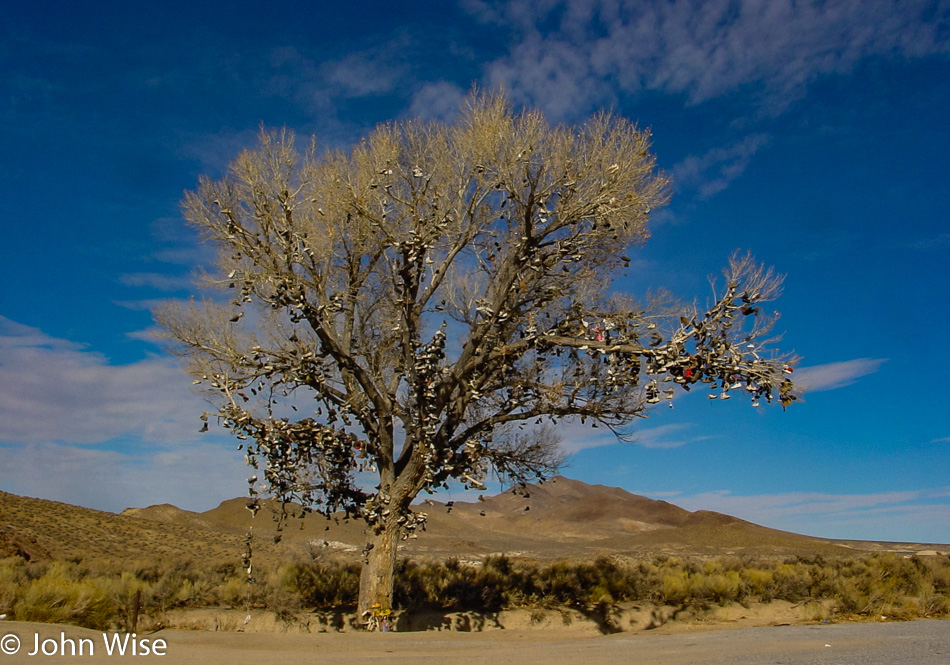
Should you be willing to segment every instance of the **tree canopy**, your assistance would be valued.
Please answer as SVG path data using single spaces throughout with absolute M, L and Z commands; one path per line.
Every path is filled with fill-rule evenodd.
M 550 125 L 539 111 L 515 112 L 504 95 L 473 95 L 454 123 L 403 121 L 381 125 L 349 151 L 320 150 L 314 139 L 301 149 L 291 131 L 262 131 L 258 148 L 240 153 L 222 180 L 205 180 L 183 200 L 184 216 L 218 252 L 203 280 L 208 296 L 196 303 L 167 307 L 156 317 L 214 407 L 209 413 L 245 443 L 248 463 L 260 470 L 249 479 L 253 509 L 260 491 L 329 515 L 341 511 L 371 527 L 359 606 L 389 605 L 397 538 L 415 535 L 426 516 L 410 507 L 415 496 L 458 482 L 480 489 L 491 472 L 516 484 L 548 476 L 563 460 L 553 423 L 568 417 L 600 424 L 624 437 L 653 404 L 700 385 L 718 399 L 744 394 L 754 403 L 794 401 L 790 356 L 769 350 L 774 319 L 760 308 L 780 292 L 781 278 L 747 256 L 733 255 L 713 301 L 703 308 L 659 295 L 638 298 L 617 292 L 612 284 L 630 262 L 629 252 L 647 241 L 649 213 L 668 201 L 669 185 L 650 151 L 650 134 L 620 117 L 600 113 L 580 126 Z

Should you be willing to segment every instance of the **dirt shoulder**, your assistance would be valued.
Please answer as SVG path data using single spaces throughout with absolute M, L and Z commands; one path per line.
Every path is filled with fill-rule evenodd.
M 645 632 L 668 634 L 709 630 L 816 623 L 831 616 L 826 604 L 815 602 L 794 604 L 785 601 L 747 605 L 705 606 L 700 605 L 676 606 L 626 603 L 612 606 L 606 611 L 596 608 L 581 610 L 562 607 L 508 610 L 495 613 L 418 611 L 399 615 L 395 626 L 396 632 L 477 633 L 543 632 L 582 637 L 621 633 L 630 634 Z M 272 612 L 201 608 L 172 611 L 160 616 L 161 622 L 149 621 L 143 624 L 144 631 L 160 625 L 169 628 L 222 632 L 300 634 L 354 632 L 356 624 L 355 615 L 336 612 L 317 612 L 278 616 Z
M 870 665 L 889 663 L 944 664 L 950 649 L 950 622 L 925 620 L 913 622 L 783 626 L 718 630 L 687 630 L 679 634 L 646 633 L 593 636 L 567 630 L 500 630 L 476 633 L 430 631 L 422 633 L 246 633 L 195 631 L 166 629 L 150 635 L 137 635 L 150 649 L 160 645 L 164 654 L 135 657 L 172 665 L 298 665 L 318 663 L 407 665 L 428 662 L 465 665 L 515 663 L 522 665 L 616 664 L 639 665 L 734 665 L 779 661 L 791 665 L 830 662 L 860 662 Z M 108 654 L 103 641 L 112 635 L 68 626 L 3 621 L 0 625 L 0 645 L 10 649 L 12 634 L 21 642 L 20 653 L 0 656 L 7 663 L 59 662 L 70 653 L 28 655 L 39 643 L 48 651 L 80 645 L 86 649 L 79 662 L 95 665 L 115 662 L 131 655 Z

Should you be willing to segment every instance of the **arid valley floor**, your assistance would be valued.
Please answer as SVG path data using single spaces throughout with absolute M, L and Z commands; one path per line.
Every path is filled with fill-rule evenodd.
M 890 617 L 888 599 L 872 598 L 862 612 L 838 613 L 833 597 L 800 600 L 740 598 L 738 602 L 697 601 L 686 596 L 678 602 L 609 599 L 609 623 L 584 603 L 559 607 L 543 601 L 487 612 L 448 608 L 415 609 L 400 616 L 397 633 L 367 634 L 353 629 L 354 619 L 347 609 L 314 611 L 305 605 L 275 607 L 232 599 L 213 606 L 199 602 L 198 580 L 189 594 L 172 588 L 160 609 L 143 603 L 138 639 L 161 640 L 167 647 L 161 662 L 174 663 L 394 663 L 434 659 L 447 663 L 659 663 L 681 665 L 696 663 L 943 663 L 950 654 L 950 622 L 896 620 L 946 616 L 948 575 L 929 581 L 930 598 L 912 613 L 898 607 Z M 673 561 L 684 580 L 690 571 L 739 579 L 738 566 L 769 560 L 773 572 L 807 562 L 813 577 L 829 561 L 845 568 L 865 566 L 868 557 L 886 566 L 915 561 L 920 574 L 935 574 L 929 562 L 946 560 L 950 546 L 916 543 L 836 541 L 773 530 L 716 512 L 693 512 L 616 489 L 557 478 L 522 493 L 507 492 L 470 503 L 423 502 L 416 507 L 429 514 L 428 532 L 404 543 L 404 557 L 478 568 L 488 555 L 544 567 L 563 561 L 578 564 L 609 560 L 620 566 Z M 116 581 L 148 569 L 143 561 L 237 568 L 248 530 L 254 534 L 255 564 L 276 579 L 285 561 L 358 565 L 365 532 L 358 523 L 310 517 L 290 522 L 275 543 L 275 523 L 265 510 L 253 519 L 242 498 L 230 500 L 200 514 L 165 505 L 130 509 L 114 514 L 0 492 L 0 564 L 0 615 L 0 637 L 15 635 L 22 649 L 0 658 L 4 662 L 45 662 L 80 639 L 96 649 L 80 662 L 111 662 L 104 645 L 104 631 L 128 631 L 128 592 L 119 613 L 126 625 L 80 627 L 84 622 L 32 623 L 12 611 L 27 602 L 25 589 L 56 573 L 63 585 L 78 586 L 85 571 L 114 571 Z M 896 651 L 916 654 L 910 659 L 874 660 Z M 44 642 L 50 655 L 28 653 Z M 206 597 L 224 598 L 223 592 L 205 589 Z M 723 558 L 731 562 L 733 573 L 721 568 Z

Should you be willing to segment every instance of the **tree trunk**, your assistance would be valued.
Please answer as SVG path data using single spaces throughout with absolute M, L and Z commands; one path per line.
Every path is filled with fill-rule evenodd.
M 383 610 L 392 609 L 393 583 L 401 527 L 393 520 L 388 522 L 380 533 L 372 535 L 368 543 L 373 546 L 367 554 L 361 574 L 358 607 L 358 615 L 362 622 L 365 612 L 371 612 L 376 605 Z

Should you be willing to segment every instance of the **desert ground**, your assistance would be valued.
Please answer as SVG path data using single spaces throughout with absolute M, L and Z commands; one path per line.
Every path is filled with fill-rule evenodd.
M 785 665 L 857 664 L 866 665 L 944 665 L 950 658 L 950 622 L 926 620 L 913 622 L 786 626 L 714 630 L 681 628 L 673 634 L 592 636 L 570 631 L 524 631 L 391 633 L 281 634 L 165 630 L 136 638 L 165 643 L 164 654 L 133 657 L 173 665 L 309 665 L 322 663 L 339 665 L 383 663 L 397 665 L 433 662 L 448 665 L 516 663 L 520 665 L 616 664 L 637 665 L 747 665 L 779 662 Z M 112 663 L 132 655 L 107 654 L 101 632 L 76 627 L 7 621 L 0 623 L 0 644 L 10 650 L 9 635 L 17 636 L 22 646 L 18 653 L 0 655 L 0 661 L 7 663 L 45 663 L 69 658 L 70 641 L 88 640 L 81 662 L 91 665 Z M 48 639 L 47 650 L 65 644 L 67 654 L 29 656 L 39 635 L 40 643 Z
M 613 603 L 616 634 L 606 634 L 588 606 L 523 606 L 490 614 L 417 608 L 390 634 L 353 630 L 341 613 L 297 605 L 289 618 L 248 602 L 201 605 L 171 586 L 160 611 L 146 604 L 135 640 L 139 654 L 109 654 L 103 632 L 77 626 L 11 620 L 30 578 L 22 578 L 23 588 L 8 587 L 8 618 L 0 621 L 0 665 L 78 658 L 84 663 L 107 663 L 126 657 L 176 664 L 274 665 L 371 663 L 514 664 L 606 663 L 682 665 L 752 664 L 919 665 L 950 662 L 950 621 L 927 620 L 896 622 L 877 611 L 878 605 L 904 610 L 904 618 L 946 615 L 947 573 L 918 559 L 941 561 L 950 549 L 947 545 L 829 540 L 773 530 L 718 513 L 686 510 L 619 490 L 557 478 L 542 486 L 531 486 L 529 495 L 508 492 L 471 503 L 424 502 L 418 507 L 430 514 L 430 530 L 417 540 L 406 541 L 402 554 L 409 558 L 470 562 L 475 567 L 488 554 L 502 553 L 516 561 L 593 561 L 605 555 L 621 563 L 680 557 L 701 562 L 726 555 L 734 561 L 797 561 L 802 557 L 827 562 L 887 554 L 885 562 L 918 561 L 921 575 L 940 574 L 929 589 L 932 612 L 912 597 L 913 613 L 904 601 L 874 605 L 875 611 L 836 613 L 834 596 L 774 598 L 770 602 L 649 604 L 634 600 Z M 66 571 L 79 576 L 85 568 L 111 574 L 149 567 L 135 561 L 192 562 L 205 568 L 224 562 L 236 569 L 249 528 L 255 533 L 255 562 L 259 569 L 276 571 L 285 560 L 357 562 L 365 534 L 357 523 L 309 518 L 286 529 L 277 544 L 272 521 L 265 513 L 252 520 L 241 499 L 230 500 L 200 514 L 166 505 L 108 513 L 0 492 L 0 560 L 20 563 L 9 571 Z M 55 582 L 65 589 L 76 581 L 67 575 Z M 133 625 L 119 621 L 95 625 Z M 86 648 L 72 657 L 73 646 Z

